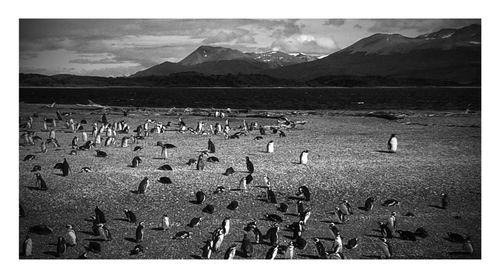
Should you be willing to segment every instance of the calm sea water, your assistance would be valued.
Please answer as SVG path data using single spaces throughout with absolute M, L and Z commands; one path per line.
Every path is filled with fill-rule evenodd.
M 434 110 L 464 110 L 468 108 L 474 110 L 481 110 L 481 88 L 129 88 L 20 88 L 20 102 L 32 103 L 87 104 L 88 99 L 100 104 L 109 105 L 139 107 L 181 107 L 224 108 L 228 107 L 236 109 L 300 109 L 304 110 L 323 109 L 358 110 L 391 109 Z

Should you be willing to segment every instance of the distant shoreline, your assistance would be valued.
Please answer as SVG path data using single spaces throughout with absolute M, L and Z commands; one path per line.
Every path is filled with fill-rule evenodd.
M 458 88 L 477 89 L 481 89 L 483 86 L 371 86 L 367 87 L 359 86 L 317 86 L 313 87 L 307 86 L 289 86 L 291 87 L 283 86 L 266 86 L 258 87 L 254 86 L 250 87 L 237 87 L 207 86 L 184 87 L 178 86 L 19 86 L 19 89 L 86 89 L 90 89 L 123 88 L 139 88 L 143 89 L 147 88 L 156 89 L 168 89 L 166 88 L 180 89 L 184 88 L 191 89 L 257 89 L 333 89 L 337 88 L 346 89 L 352 88 L 355 89 L 359 88 L 364 89 L 380 89 L 389 88 L 387 89 L 396 88 Z

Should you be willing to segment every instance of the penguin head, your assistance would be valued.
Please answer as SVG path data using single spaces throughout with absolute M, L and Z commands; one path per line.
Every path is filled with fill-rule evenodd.
M 71 229 L 74 227 L 70 224 L 68 224 L 67 223 L 66 228 Z
M 391 138 L 394 137 L 396 137 L 396 134 L 391 134 Z
M 319 239 L 315 237 L 316 238 L 313 238 L 314 243 L 320 242 L 319 241 Z
M 391 212 L 391 216 L 396 216 L 396 212 L 392 211 L 394 212 Z

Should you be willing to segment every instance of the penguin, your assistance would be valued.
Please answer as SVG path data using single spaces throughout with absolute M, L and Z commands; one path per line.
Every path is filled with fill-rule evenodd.
M 183 231 L 179 231 L 181 232 L 177 232 L 172 239 L 184 239 L 191 238 L 191 237 L 193 233 L 191 232 Z
M 204 259 L 210 259 L 212 253 L 212 249 L 213 241 L 211 240 L 207 240 L 205 245 L 203 246 L 202 251 L 202 256 L 200 256 Z
M 389 152 L 394 153 L 397 151 L 397 146 L 398 142 L 397 141 L 396 134 L 391 134 L 391 136 L 389 140 L 388 141 L 387 145 Z
M 210 205 L 206 205 L 203 209 L 202 212 L 209 213 L 209 214 L 213 214 L 214 210 L 214 206 L 209 204 Z
M 303 237 L 299 236 L 296 240 L 294 244 L 295 247 L 300 250 L 305 250 L 303 249 L 307 248 L 307 242 Z
M 415 241 L 417 240 L 415 234 L 412 232 L 411 231 L 397 230 L 397 231 L 399 234 L 401 239 L 404 240 Z
M 195 193 L 196 200 L 196 204 L 201 204 L 205 201 L 206 197 L 206 196 L 203 191 L 199 191 Z
M 172 182 L 170 178 L 166 177 L 160 177 L 158 181 L 163 184 L 172 184 Z
M 242 190 L 246 192 L 247 191 L 247 187 L 246 184 L 247 186 L 246 178 L 244 177 L 240 179 L 239 186 L 239 190 Z
M 256 138 L 255 136 L 253 140 L 261 140 L 265 139 L 261 136 L 256 136 Z
M 470 236 L 466 237 L 464 242 L 463 244 L 463 248 L 462 248 L 464 252 L 470 255 L 471 255 L 475 252 L 474 251 L 471 241 Z
M 56 248 L 56 257 L 60 257 L 62 255 L 66 252 L 66 243 L 64 238 L 62 237 L 58 237 L 58 240 Z
M 135 168 L 138 167 L 139 164 L 143 162 L 142 161 L 140 157 L 139 156 L 135 156 L 133 159 L 131 164 L 132 164 L 131 166 Z
M 167 164 L 161 166 L 157 169 L 165 171 L 167 170 L 171 171 L 173 170 L 171 166 Z
M 46 153 L 47 152 L 47 148 L 46 143 L 42 141 L 40 146 L 41 150 L 42 153 Z
M 105 215 L 103 211 L 97 206 L 96 205 L 94 212 L 95 210 L 95 217 L 96 223 L 106 223 Z
M 62 175 L 64 176 L 68 176 L 68 175 L 71 170 L 69 164 L 66 159 L 65 157 L 64 160 L 62 164 Z
M 266 192 L 267 198 L 267 202 L 276 204 L 277 202 L 276 197 L 274 191 L 269 188 L 267 188 Z
M 135 151 L 133 152 L 141 150 L 144 148 L 141 146 L 138 146 L 134 147 L 133 151 Z
M 140 244 L 136 245 L 130 252 L 130 255 L 136 255 L 143 254 L 144 252 L 144 247 L 141 245 Z
M 281 138 L 282 137 L 286 137 L 286 135 L 284 131 L 280 130 L 279 131 L 279 137 Z
M 382 206 L 390 207 L 393 206 L 400 205 L 400 201 L 399 201 L 395 199 L 389 199 L 385 200 L 382 204 Z
M 349 202 L 347 201 L 349 200 L 345 200 L 344 199 L 343 204 L 345 207 L 347 211 L 347 214 L 352 215 L 353 215 L 353 209 Z
M 422 227 L 418 227 L 420 228 L 417 228 L 414 234 L 419 237 L 424 238 L 428 237 L 428 232 Z
M 297 212 L 299 216 L 303 214 L 305 210 L 303 202 L 304 201 L 298 200 L 296 204 L 297 204 Z
M 121 147 L 124 148 L 128 147 L 128 143 L 129 137 L 123 137 L 121 143 Z
M 353 249 L 357 247 L 358 245 L 358 238 L 351 238 L 353 239 L 349 239 L 346 245 L 346 248 L 349 249 Z
M 394 233 L 396 230 L 396 212 L 392 212 L 390 216 L 389 216 L 387 220 L 386 225 L 392 234 L 394 235 Z
M 273 153 L 274 151 L 274 140 L 273 142 L 272 140 L 268 142 L 267 147 L 267 153 Z
M 323 244 L 319 239 L 315 237 L 314 239 L 313 237 L 313 241 L 316 247 L 318 254 L 321 260 L 322 259 L 327 259 L 328 257 L 328 253 L 327 253 L 325 248 Z
M 228 167 L 223 175 L 228 176 L 236 172 L 235 171 L 233 168 L 234 167 L 229 167 L 229 169 Z
M 222 223 L 221 227 L 223 228 L 223 232 L 225 236 L 229 234 L 230 228 L 230 217 L 225 217 Z
M 69 225 L 66 225 L 67 230 L 66 231 L 66 241 L 68 246 L 76 246 L 77 244 L 77 239 L 76 234 L 72 226 L 72 225 L 67 224 Z
M 87 173 L 92 172 L 92 169 L 89 167 L 82 167 L 80 171 L 80 173 L 84 173 L 83 172 Z
M 216 254 L 217 253 L 220 251 L 220 248 L 224 239 L 224 233 L 221 229 L 217 234 L 214 235 L 214 241 L 213 250 Z
M 139 184 L 137 192 L 139 194 L 145 194 L 145 193 L 147 190 L 149 186 L 149 181 L 148 177 L 145 177 Z
M 332 253 L 342 253 L 343 247 L 342 239 L 340 234 L 338 234 L 335 238 L 332 247 Z
M 88 140 L 88 136 L 86 132 L 82 132 L 82 140 L 83 142 L 87 142 Z
M 278 252 L 278 246 L 277 244 L 273 246 L 267 251 L 266 255 L 266 259 L 274 260 L 275 259 Z
M 288 205 L 285 203 L 280 203 L 278 209 L 281 212 L 286 213 L 288 210 Z
M 53 229 L 51 227 L 44 224 L 40 224 L 30 227 L 29 232 L 41 235 L 48 235 L 53 233 Z
M 274 222 L 278 222 L 278 223 L 283 221 L 282 217 L 278 216 L 280 215 L 272 214 L 266 214 L 264 215 L 266 219 Z
M 286 259 L 293 259 L 294 255 L 294 245 L 292 241 L 290 241 L 285 252 L 284 257 Z
M 45 181 L 42 177 L 40 173 L 36 172 L 38 173 L 35 174 L 37 179 L 36 181 L 36 185 L 40 184 L 40 190 L 45 191 L 49 190 L 48 189 L 47 185 Z
M 225 259 L 231 260 L 234 259 L 234 258 L 236 254 L 236 249 L 237 245 L 234 244 L 230 246 L 227 250 L 224 256 L 224 260 Z
M 231 201 L 229 205 L 226 207 L 230 210 L 235 210 L 237 209 L 239 205 L 238 201 L 234 200 L 232 201 Z
M 190 223 L 186 225 L 192 228 L 194 228 L 194 227 L 199 225 L 200 224 L 202 219 L 204 218 L 202 217 L 196 217 L 192 219 L 191 219 Z
M 107 118 L 105 113 L 103 114 L 101 119 L 102 123 L 107 124 L 108 122 Z
M 300 220 L 303 221 L 303 222 L 305 226 L 307 222 L 310 217 L 311 213 L 311 211 L 310 210 L 306 210 L 303 212 L 304 213 L 300 215 Z
M 242 242 L 241 251 L 244 257 L 248 258 L 253 256 L 253 246 L 249 238 L 247 233 L 245 233 Z
M 164 214 L 162 217 L 160 225 L 160 229 L 163 230 L 168 230 L 170 227 L 170 223 L 168 215 Z
M 377 224 L 379 224 L 379 228 L 381 233 L 382 238 L 391 238 L 393 237 L 393 233 L 392 232 L 387 226 L 387 224 L 381 221 Z
M 27 161 L 35 159 L 37 157 L 34 155 L 29 154 L 31 155 L 26 155 L 23 160 L 23 161 Z
M 329 229 L 334 239 L 339 235 L 340 235 L 340 232 L 335 224 L 336 223 L 331 222 L 329 225 Z
M 344 215 L 350 215 L 349 210 L 344 200 L 339 206 L 339 208 Z
M 134 212 L 130 210 L 126 209 L 124 209 L 124 211 L 127 221 L 131 223 L 136 223 L 137 219 L 137 218 Z
M 289 227 L 293 232 L 293 234 L 292 238 L 295 239 L 296 239 L 301 236 L 303 231 L 304 231 L 304 226 L 305 226 L 303 221 L 301 220 L 297 222 L 292 223 L 294 224 L 289 225 Z
M 136 229 L 136 234 L 135 241 L 138 243 L 142 242 L 144 238 L 144 232 L 145 224 L 142 220 L 142 222 L 140 222 Z
M 447 209 L 449 205 L 449 198 L 447 194 L 443 193 L 441 195 L 441 208 L 443 209 Z
M 253 234 L 254 232 L 255 242 L 256 244 L 260 244 L 262 242 L 262 238 L 263 236 L 259 229 L 256 226 L 252 228 Z
M 449 232 L 447 233 L 448 237 L 448 240 L 452 242 L 459 243 L 463 243 L 465 242 L 465 238 L 461 235 L 457 233 Z
M 23 245 L 22 254 L 24 257 L 28 257 L 32 256 L 32 249 L 33 245 L 32 244 L 32 240 L 30 236 L 28 234 L 23 242 Z
M 95 144 L 101 144 L 102 141 L 100 133 L 99 135 L 98 133 L 95 137 Z
M 73 140 L 72 138 L 72 142 L 71 145 L 73 149 L 77 148 L 78 146 L 78 142 L 79 138 L 77 136 L 74 136 Z
M 304 196 L 304 200 L 306 201 L 310 201 L 311 195 L 308 187 L 306 186 L 303 186 L 299 187 L 297 192 L 296 195 L 297 196 Z
M 166 160 L 168 158 L 168 154 L 167 147 L 166 145 L 163 145 L 161 151 L 161 158 Z
M 31 171 L 32 172 L 42 171 L 41 170 L 41 166 L 39 165 L 34 165 Z
M 275 225 L 273 225 L 267 232 L 263 239 L 269 239 L 272 246 L 278 243 L 279 236 L 278 234 L 279 230 L 279 226 Z
M 112 137 L 108 137 L 107 139 L 106 137 L 105 143 L 105 147 L 108 147 L 112 145 L 113 143 L 114 145 L 114 140 L 116 140 Z
M 246 164 L 248 172 L 251 174 L 254 172 L 254 166 L 252 162 L 251 162 L 249 157 L 247 155 L 246 157 Z
M 308 156 L 309 152 L 310 151 L 307 150 L 303 151 L 300 155 L 300 164 L 306 165 L 308 161 Z
M 100 223 L 98 223 L 95 227 L 95 228 L 97 231 L 97 235 L 100 236 L 101 239 L 105 241 L 109 241 L 113 239 L 112 238 L 111 234 L 109 230 L 104 224 Z M 95 234 L 95 231 L 94 232 Z
M 107 157 L 107 153 L 103 151 L 97 150 L 96 149 L 97 157 Z
M 219 162 L 219 159 L 217 157 L 213 156 L 207 158 L 207 162 L 216 163 L 214 162 Z
M 266 175 L 265 174 L 263 178 L 264 180 L 265 186 L 268 188 L 272 187 L 271 186 L 270 180 L 268 176 Z
M 348 221 L 348 215 L 344 214 L 340 209 L 341 208 L 337 207 L 335 208 L 335 212 L 339 220 L 339 222 L 343 224 L 344 223 Z
M 213 142 L 209 139 L 208 142 L 208 147 L 209 153 L 215 153 L 215 146 Z
M 368 197 L 370 198 L 367 198 L 365 202 L 363 210 L 364 209 L 365 211 L 369 211 L 373 209 L 374 199 L 373 197 Z
M 383 251 L 384 255 L 383 259 L 384 258 L 387 259 L 391 259 L 393 255 L 392 247 L 389 243 L 385 238 L 380 238 L 381 242 L 380 245 Z
M 203 154 L 202 154 L 200 155 L 199 155 L 196 167 L 197 170 L 203 170 L 205 166 L 205 163 L 203 158 Z

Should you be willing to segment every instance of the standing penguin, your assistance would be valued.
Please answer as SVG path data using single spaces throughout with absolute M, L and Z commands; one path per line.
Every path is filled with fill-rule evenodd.
M 74 149 L 78 148 L 78 142 L 79 138 L 76 136 L 74 136 L 73 140 L 72 138 L 72 142 L 71 145 L 72 143 L 72 148 Z
M 245 193 L 247 190 L 247 186 L 246 177 L 244 177 L 240 180 L 239 185 L 239 190 L 243 190 Z
M 285 259 L 293 259 L 294 253 L 294 245 L 292 241 L 290 241 L 285 252 L 285 256 L 284 254 Z
M 300 196 L 303 195 L 305 200 L 306 201 L 310 201 L 311 196 L 309 188 L 306 186 L 300 186 L 297 191 L 296 196 Z
M 40 184 L 40 190 L 44 191 L 48 190 L 47 184 L 46 183 L 42 177 L 40 173 L 36 172 L 38 173 L 35 174 L 37 179 L 36 181 L 36 185 Z
M 250 174 L 254 173 L 254 166 L 252 162 L 250 160 L 248 156 L 246 156 L 246 163 L 247 169 Z
M 470 255 L 472 255 L 474 251 L 473 248 L 470 237 L 468 235 L 465 239 L 464 243 L 463 244 L 463 248 L 464 252 L 465 252 Z
M 56 248 L 56 257 L 59 257 L 66 252 L 66 243 L 64 238 L 62 237 L 58 237 L 58 240 Z
M 322 242 L 317 238 L 313 238 L 313 240 L 315 244 L 318 254 L 321 259 L 327 259 L 328 255 L 324 246 Z
M 243 238 L 242 243 L 241 250 L 243 254 L 243 256 L 247 258 L 252 256 L 253 254 L 253 246 L 249 238 L 247 233 L 245 233 Z
M 131 223 L 136 223 L 137 219 L 137 218 L 134 212 L 130 210 L 126 209 L 124 209 L 124 211 L 127 221 Z
M 230 246 L 227 250 L 224 256 L 224 259 L 228 259 L 230 260 L 234 259 L 236 253 L 236 249 L 237 245 L 234 244 Z
M 196 200 L 196 204 L 201 204 L 205 201 L 206 197 L 206 196 L 203 191 L 199 191 L 195 193 Z
M 168 154 L 167 147 L 166 145 L 162 145 L 161 155 L 161 159 L 162 158 L 166 160 L 168 158 Z
M 230 217 L 225 217 L 223 221 L 221 227 L 222 225 L 224 236 L 228 235 L 230 228 Z
M 23 242 L 23 244 L 22 255 L 26 257 L 32 256 L 32 240 L 30 236 L 28 234 Z
M 300 155 L 300 164 L 306 165 L 308 161 L 308 156 L 309 152 L 310 151 L 307 150 L 303 151 Z
M 394 153 L 397 151 L 397 146 L 398 142 L 397 141 L 396 134 L 391 134 L 391 136 L 389 140 L 388 141 L 388 148 L 389 152 Z
M 388 259 L 392 258 L 393 254 L 392 248 L 390 244 L 389 244 L 385 238 L 380 238 L 381 241 L 380 245 L 384 253 L 384 258 Z
M 443 209 L 447 209 L 447 208 L 449 204 L 449 198 L 447 194 L 443 193 L 441 195 L 441 208 Z
M 96 223 L 106 223 L 106 221 L 104 213 L 98 206 L 96 206 L 94 212 L 95 210 L 95 219 Z
M 336 237 L 332 246 L 332 253 L 337 253 L 337 254 L 342 252 L 343 246 L 342 239 L 340 234 L 339 233 Z
M 213 250 L 215 253 L 219 252 L 221 246 L 224 239 L 224 233 L 222 229 L 218 230 L 217 229 L 215 236 L 214 234 L 214 239 Z
M 124 148 L 128 147 L 128 142 L 129 138 L 128 137 L 124 137 L 122 138 L 121 147 Z
M 137 243 L 142 242 L 144 237 L 144 222 L 140 222 L 136 229 L 136 238 L 135 238 Z
M 149 186 L 149 181 L 148 177 L 145 177 L 139 184 L 137 192 L 139 194 L 145 194 L 145 193 L 147 190 Z
M 169 218 L 167 214 L 164 214 L 161 219 L 160 227 L 158 227 L 162 230 L 168 230 L 170 227 L 170 223 Z
M 266 255 L 266 259 L 274 260 L 275 259 L 278 252 L 278 246 L 277 244 L 273 246 L 267 251 Z
M 139 167 L 138 166 L 139 164 L 143 162 L 142 161 L 140 157 L 138 156 L 137 156 L 133 158 L 132 163 L 131 163 L 133 168 Z
M 213 142 L 209 139 L 208 142 L 208 147 L 209 153 L 215 153 L 215 146 Z
M 370 198 L 367 198 L 365 202 L 363 210 L 364 209 L 365 211 L 369 211 L 373 209 L 374 199 L 373 197 L 368 197 Z
M 48 152 L 47 151 L 47 147 L 45 142 L 43 140 L 41 143 L 40 149 L 41 147 L 41 152 L 44 153 Z
M 271 140 L 267 145 L 267 152 L 269 153 L 273 153 L 274 151 L 274 141 Z
M 199 155 L 196 167 L 197 170 L 203 170 L 205 166 L 205 163 L 203 158 L 203 154 L 202 154 L 200 155 Z
M 392 212 L 390 217 L 388 217 L 386 224 L 392 235 L 396 230 L 396 212 Z
M 64 176 L 68 176 L 68 175 L 71 170 L 69 164 L 66 159 L 65 157 L 64 160 L 62 164 L 62 175 Z
M 66 225 L 67 230 L 66 233 L 66 241 L 68 246 L 76 246 L 77 244 L 77 239 L 76 234 L 72 226 L 72 225 L 67 224 L 69 225 Z
M 210 259 L 212 253 L 212 249 L 213 241 L 211 240 L 207 240 L 206 243 L 202 249 L 202 256 L 200 256 L 204 259 Z
M 83 142 L 87 142 L 88 140 L 88 136 L 86 132 L 82 132 L 82 140 Z

